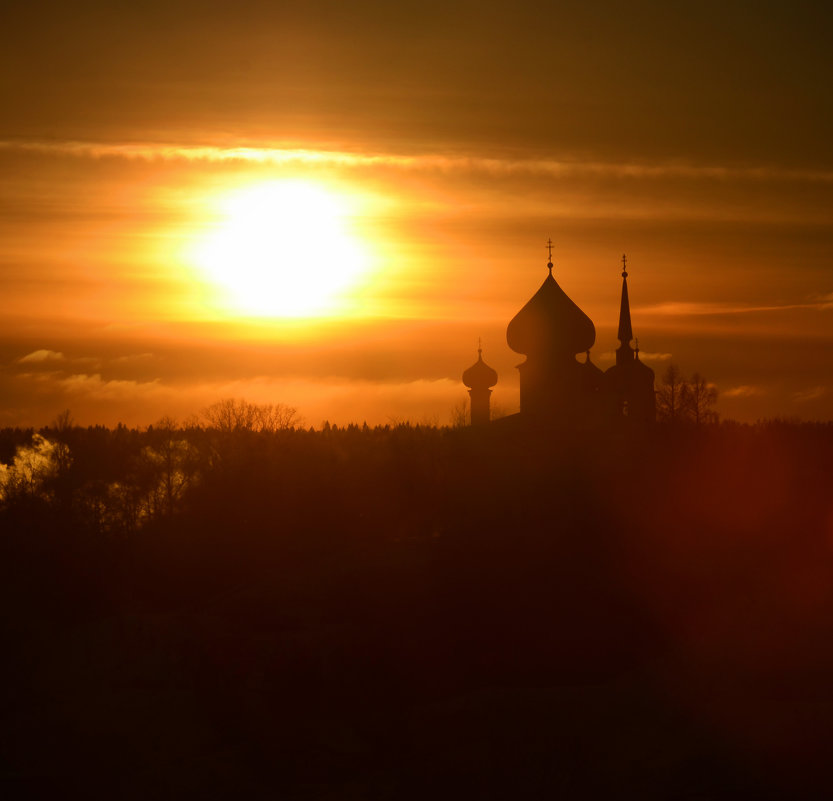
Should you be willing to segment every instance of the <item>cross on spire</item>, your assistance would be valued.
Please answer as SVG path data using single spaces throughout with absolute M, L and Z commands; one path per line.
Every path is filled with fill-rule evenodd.
M 552 238 L 548 238 L 547 244 L 548 254 L 548 263 L 547 265 L 551 273 L 553 268 L 552 257 L 552 251 L 553 243 L 551 239 Z
M 628 274 L 627 271 L 626 267 L 627 261 L 626 256 L 627 255 L 623 254 L 622 259 L 623 270 L 622 273 L 622 277 L 626 278 Z

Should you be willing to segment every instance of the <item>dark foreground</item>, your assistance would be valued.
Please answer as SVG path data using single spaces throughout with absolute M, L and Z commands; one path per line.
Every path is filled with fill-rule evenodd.
M 72 456 L 30 491 L 20 487 L 2 511 L 2 713 L 0 783 L 3 797 L 323 799 L 722 799 L 819 798 L 827 794 L 833 711 L 833 426 L 776 425 L 657 431 L 649 437 L 524 437 L 522 433 L 420 430 L 297 432 L 59 431 Z M 6 431 L 4 462 L 27 435 Z

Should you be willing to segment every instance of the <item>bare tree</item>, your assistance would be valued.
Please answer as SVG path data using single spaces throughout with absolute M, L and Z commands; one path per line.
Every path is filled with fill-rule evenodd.
M 662 384 L 656 394 L 656 402 L 657 418 L 672 423 L 679 422 L 683 416 L 687 392 L 686 384 L 678 367 L 671 362 L 662 377 Z
M 694 373 L 690 380 L 685 380 L 677 366 L 671 362 L 662 378 L 662 384 L 657 392 L 656 400 L 657 418 L 670 423 L 693 423 L 697 426 L 716 421 L 719 417 L 714 408 L 718 395 L 717 389 L 698 373 Z
M 54 499 L 53 489 L 55 481 L 63 464 L 68 464 L 68 454 L 58 454 L 65 447 L 60 443 L 48 440 L 40 434 L 34 434 L 30 445 L 18 447 L 12 463 L 8 465 L 0 463 L 0 502 L 8 502 L 18 498 L 32 499 L 40 497 L 50 501 Z
M 468 399 L 464 397 L 452 407 L 450 416 L 451 418 L 451 428 L 462 428 L 468 426 Z
M 163 417 L 153 426 L 151 443 L 142 450 L 137 466 L 137 470 L 144 493 L 140 508 L 146 517 L 172 516 L 181 503 L 188 490 L 197 482 L 200 469 L 200 454 L 191 442 L 187 439 L 178 423 L 170 417 Z
M 69 446 L 72 433 L 75 426 L 75 422 L 68 408 L 57 415 L 48 428 L 54 434 L 55 448 L 53 456 L 57 469 L 58 475 L 65 475 L 72 461 Z
M 207 421 L 210 427 L 221 433 L 227 434 L 243 430 L 255 430 L 257 414 L 255 405 L 246 401 L 233 398 L 229 398 L 218 401 L 203 410 L 202 415 Z
M 302 422 L 295 408 L 281 403 L 267 404 L 259 406 L 260 412 L 260 430 L 271 431 L 287 430 L 299 426 Z
M 284 404 L 257 404 L 241 399 L 229 398 L 217 402 L 206 408 L 202 413 L 211 428 L 225 434 L 242 431 L 274 431 L 290 429 L 300 424 L 301 420 L 296 409 Z
M 64 433 L 67 431 L 72 430 L 75 426 L 75 422 L 69 409 L 66 409 L 58 414 L 49 427 L 59 433 Z
M 703 424 L 717 421 L 718 415 L 713 408 L 717 400 L 718 394 L 716 387 L 708 383 L 699 373 L 695 372 L 687 385 L 687 389 L 684 400 L 687 417 L 698 426 Z

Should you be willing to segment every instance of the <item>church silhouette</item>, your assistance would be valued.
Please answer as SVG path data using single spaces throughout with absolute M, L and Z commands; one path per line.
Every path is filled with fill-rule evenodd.
M 549 246 L 548 275 L 539 289 L 508 324 L 506 337 L 509 348 L 527 357 L 518 367 L 520 375 L 520 412 L 515 417 L 538 424 L 590 427 L 619 421 L 634 424 L 649 424 L 655 421 L 654 371 L 639 359 L 638 341 L 634 340 L 629 303 L 626 255 L 622 257 L 622 287 L 615 364 L 604 372 L 593 363 L 589 354 L 596 336 L 594 323 L 569 297 L 554 278 L 550 241 Z M 477 362 L 463 373 L 463 383 L 468 387 L 471 400 L 471 424 L 475 426 L 490 423 L 490 395 L 498 377 L 496 371 L 484 362 L 480 346 Z M 576 355 L 585 353 L 585 361 L 578 361 Z

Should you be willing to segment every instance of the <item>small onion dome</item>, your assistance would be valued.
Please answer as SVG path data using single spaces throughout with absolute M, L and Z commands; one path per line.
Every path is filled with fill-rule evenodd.
M 471 389 L 487 389 L 495 385 L 499 379 L 496 371 L 485 363 L 482 358 L 482 350 L 478 348 L 478 360 L 462 374 L 463 384 Z
M 513 351 L 523 354 L 567 353 L 573 355 L 589 350 L 595 342 L 595 328 L 593 322 L 566 294 L 554 279 L 550 267 L 550 273 L 539 289 L 511 321 L 507 329 L 507 343 Z

